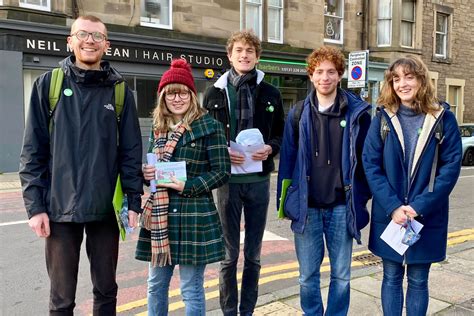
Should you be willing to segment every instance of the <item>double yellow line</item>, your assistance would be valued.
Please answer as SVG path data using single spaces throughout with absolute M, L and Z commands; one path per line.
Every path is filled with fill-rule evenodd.
M 284 272 L 260 278 L 259 285 L 270 283 L 276 281 L 296 278 L 300 275 L 298 270 L 299 266 L 297 261 L 290 263 L 268 267 L 263 267 L 260 272 L 260 275 L 265 275 L 277 272 Z M 456 232 L 449 233 L 447 243 L 448 247 L 474 240 L 474 229 L 467 229 Z M 117 313 L 129 311 L 136 308 L 142 307 L 147 305 L 147 298 L 124 304 L 117 307 Z M 181 301 L 180 301 L 169 304 L 169 312 L 184 308 L 184 303 Z M 219 278 L 204 282 L 204 286 L 205 290 L 219 285 Z M 219 290 L 215 290 L 206 293 L 205 296 L 206 300 L 214 299 L 219 297 Z M 357 267 L 369 264 L 371 260 L 362 260 L 352 261 L 351 267 Z M 180 295 L 180 289 L 177 289 L 169 291 L 169 298 L 175 297 Z M 353 257 L 356 257 L 370 254 L 370 251 L 367 250 L 353 253 Z M 326 272 L 330 271 L 330 265 L 322 265 L 320 271 L 322 272 Z M 146 316 L 147 312 L 137 313 L 136 316 Z M 323 259 L 323 264 L 327 264 L 329 261 L 327 257 Z M 240 281 L 243 273 L 238 273 L 237 277 Z

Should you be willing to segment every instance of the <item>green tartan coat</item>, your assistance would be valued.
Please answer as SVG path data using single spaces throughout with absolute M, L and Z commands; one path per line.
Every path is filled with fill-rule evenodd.
M 206 113 L 205 115 L 191 124 L 191 130 L 186 131 L 177 144 L 171 161 L 186 161 L 187 180 L 184 189 L 181 194 L 174 190 L 169 189 L 168 225 L 172 264 L 200 265 L 219 261 L 224 258 L 224 248 L 221 225 L 211 191 L 227 182 L 230 176 L 230 160 L 223 128 L 221 124 Z M 135 256 L 137 260 L 151 261 L 151 248 L 150 231 L 141 228 Z

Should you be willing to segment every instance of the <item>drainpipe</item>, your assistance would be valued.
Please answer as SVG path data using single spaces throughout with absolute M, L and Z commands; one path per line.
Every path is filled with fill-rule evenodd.
M 79 16 L 79 9 L 78 5 L 77 0 L 72 0 L 72 17 L 73 19 L 77 19 Z
M 369 10 L 370 6 L 369 0 L 363 0 L 362 15 L 362 25 L 361 42 L 361 46 L 362 50 L 367 50 L 369 46 L 369 22 L 370 14 Z

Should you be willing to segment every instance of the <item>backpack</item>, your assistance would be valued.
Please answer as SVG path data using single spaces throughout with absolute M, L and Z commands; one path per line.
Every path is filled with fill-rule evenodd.
M 299 122 L 301 118 L 302 112 L 303 110 L 304 100 L 299 100 L 294 106 L 294 113 L 292 123 L 295 145 L 298 146 L 299 132 Z
M 50 105 L 49 110 L 49 131 L 51 135 L 52 131 L 53 123 L 52 117 L 54 113 L 55 109 L 60 97 L 64 75 L 64 73 L 61 68 L 55 68 L 52 72 L 49 93 L 49 101 Z M 120 116 L 122 112 L 124 103 L 125 95 L 125 83 L 123 80 L 122 82 L 115 84 L 115 89 L 114 93 L 115 97 L 115 111 L 117 119 L 117 123 L 121 122 L 120 121 Z
M 435 178 L 438 159 L 439 146 L 443 141 L 443 121 L 441 118 L 437 124 L 436 123 L 435 129 L 434 136 L 437 140 L 435 151 L 435 155 L 433 161 L 431 171 L 428 191 L 433 193 L 434 185 L 434 178 Z M 381 113 L 380 131 L 380 135 L 383 144 L 385 144 L 385 140 L 390 130 L 386 117 Z

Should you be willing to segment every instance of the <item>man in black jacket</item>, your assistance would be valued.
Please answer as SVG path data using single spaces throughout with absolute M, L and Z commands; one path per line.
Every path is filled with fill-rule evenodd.
M 264 73 L 255 68 L 261 53 L 261 43 L 256 35 L 249 31 L 242 31 L 232 34 L 227 43 L 227 53 L 232 66 L 231 70 L 222 75 L 206 92 L 203 104 L 215 118 L 224 124 L 228 141 L 235 141 L 237 135 L 240 131 L 252 128 L 258 128 L 263 136 L 265 145 L 251 156 L 253 160 L 262 161 L 262 172 L 239 174 L 232 174 L 228 184 L 217 189 L 218 208 L 223 228 L 226 250 L 226 258 L 221 262 L 220 275 L 220 304 L 224 315 L 237 315 L 238 299 L 238 291 L 236 273 L 239 254 L 241 213 L 243 208 L 245 222 L 244 263 L 239 311 L 241 315 L 252 315 L 258 296 L 258 282 L 261 265 L 260 256 L 269 200 L 270 172 L 274 170 L 273 157 L 278 154 L 281 145 L 284 123 L 284 116 L 280 92 L 273 86 L 263 81 Z M 232 166 L 243 164 L 245 157 L 241 153 L 229 150 Z
M 50 300 L 50 315 L 73 315 L 81 242 L 86 231 L 86 249 L 90 264 L 94 298 L 93 315 L 115 315 L 116 307 L 117 286 L 115 276 L 118 257 L 119 232 L 112 205 L 112 201 L 117 175 L 121 176 L 123 189 L 128 198 L 130 227 L 136 226 L 142 192 L 141 161 L 142 152 L 141 137 L 134 99 L 130 89 L 126 88 L 123 108 L 119 121 L 115 114 L 114 85 L 123 81 L 122 76 L 101 59 L 109 46 L 106 27 L 99 19 L 93 16 L 82 16 L 73 23 L 67 42 L 74 54 L 61 62 L 61 67 L 64 74 L 60 97 L 54 112 L 50 116 L 49 91 L 52 73 L 47 71 L 33 85 L 20 162 L 20 177 L 23 189 L 23 196 L 31 228 L 38 236 L 46 238 L 46 264 L 51 283 Z

